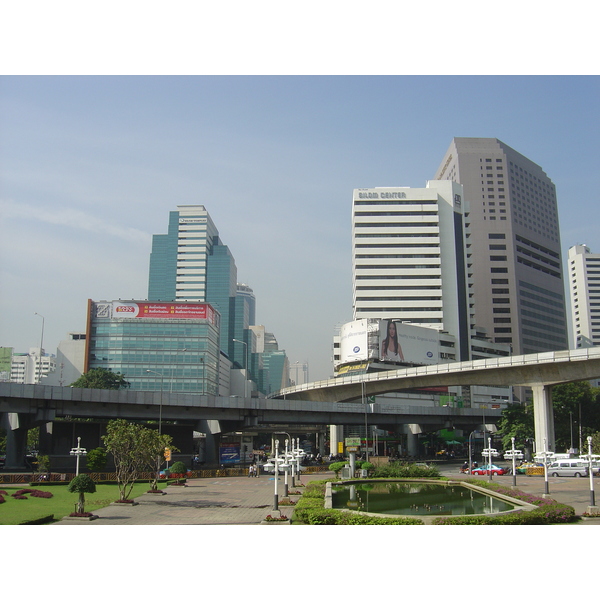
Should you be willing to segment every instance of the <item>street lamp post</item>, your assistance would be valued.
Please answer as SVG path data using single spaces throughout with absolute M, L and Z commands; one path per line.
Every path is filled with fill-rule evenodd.
M 544 440 L 544 450 L 543 454 L 544 470 L 544 477 L 545 481 L 544 486 L 544 495 L 549 495 L 548 479 L 547 458 L 548 451 L 547 450 L 547 441 L 545 437 Z
M 279 511 L 278 504 L 278 454 L 279 440 L 275 440 L 275 457 L 274 478 L 274 482 L 275 480 L 273 511 Z
M 294 443 L 294 438 L 291 438 L 291 456 L 290 460 L 291 468 L 291 477 L 292 487 L 295 487 L 295 464 Z
M 159 425 L 158 432 L 160 437 L 162 430 L 162 416 L 163 394 L 163 386 L 164 378 L 162 374 L 152 370 L 148 369 L 147 368 L 146 372 L 151 373 L 158 375 L 161 379 L 160 397 L 159 414 Z
M 592 450 L 592 436 L 587 436 L 588 448 L 589 471 L 590 487 L 590 506 L 593 507 L 595 506 L 595 497 L 593 477 L 593 473 Z
M 299 452 L 300 448 L 300 439 L 296 437 L 298 454 L 296 460 L 297 473 L 298 481 L 300 482 L 301 467 L 300 462 L 300 456 Z
M 88 453 L 85 448 L 80 447 L 80 443 L 81 437 L 76 438 L 78 442 L 77 446 L 70 451 L 70 455 L 76 456 L 76 476 L 80 475 L 79 474 L 79 466 L 80 456 L 84 456 Z
M 513 483 L 513 487 L 516 487 L 516 466 L 515 445 L 515 438 L 513 437 L 511 438 L 512 450 L 512 467 Z
M 44 330 L 45 318 L 40 314 L 36 312 L 35 315 L 40 316 L 42 319 L 41 338 L 40 345 L 39 368 L 38 379 L 38 383 L 41 383 L 42 373 L 42 364 L 43 346 Z M 34 381 L 35 383 L 35 378 Z
M 289 461 L 288 454 L 288 441 L 286 438 L 285 443 L 285 460 L 283 465 L 284 469 L 284 498 L 288 498 L 288 459 Z
M 488 475 L 489 481 L 492 481 L 492 459 L 491 436 L 489 436 L 488 439 Z
M 245 345 L 245 380 L 244 393 L 244 397 L 247 397 L 247 382 L 249 378 L 248 367 L 248 346 L 247 342 L 240 340 L 234 338 L 232 341 L 235 342 L 240 343 Z
M 290 434 L 284 431 L 276 431 L 272 433 L 275 435 L 284 435 L 288 436 L 288 438 L 285 442 L 285 449 L 286 447 L 285 453 L 286 459 L 285 457 L 286 464 L 288 461 L 288 441 L 289 441 L 292 447 L 292 454 L 293 452 L 293 440 Z M 287 470 L 286 472 L 286 483 L 287 481 Z M 292 480 L 292 484 L 294 487 L 294 480 Z M 287 487 L 286 490 L 286 494 L 285 494 L 287 497 Z

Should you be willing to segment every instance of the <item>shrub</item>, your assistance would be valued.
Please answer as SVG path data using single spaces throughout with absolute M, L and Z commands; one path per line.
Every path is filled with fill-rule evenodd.
M 79 493 L 76 512 L 83 515 L 85 512 L 84 508 L 85 500 L 85 493 L 96 493 L 96 485 L 89 475 L 85 474 L 80 474 L 72 479 L 68 486 L 68 492 Z
M 182 461 L 177 461 L 173 463 L 173 464 L 169 469 L 170 473 L 177 474 L 185 474 L 187 473 L 187 469 L 185 465 Z
M 345 466 L 349 464 L 347 461 L 338 461 L 340 462 L 335 462 L 330 464 L 328 468 L 332 471 L 337 475 L 341 469 Z
M 439 477 L 439 472 L 436 467 L 420 466 L 410 463 L 392 462 L 376 467 L 373 474 L 374 477 L 389 478 L 420 478 L 424 477 L 428 478 Z
M 106 466 L 107 462 L 107 452 L 103 447 L 99 447 L 91 450 L 87 453 L 86 460 L 86 465 L 89 470 L 93 472 L 100 472 L 104 470 Z

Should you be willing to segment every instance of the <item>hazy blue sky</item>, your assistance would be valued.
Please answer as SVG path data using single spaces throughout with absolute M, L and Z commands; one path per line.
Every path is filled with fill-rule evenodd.
M 257 298 L 257 320 L 276 336 L 292 363 L 308 361 L 311 380 L 329 377 L 334 327 L 351 319 L 351 200 L 353 188 L 377 186 L 426 186 L 453 137 L 496 137 L 540 165 L 557 186 L 563 253 L 575 243 L 585 243 L 600 253 L 598 188 L 600 79 L 592 76 L 106 76 L 5 76 L 0 79 L 0 257 L 0 345 L 23 351 L 40 344 L 41 320 L 36 311 L 45 317 L 44 347 L 52 352 L 69 331 L 84 330 L 87 299 L 146 298 L 151 235 L 166 232 L 169 212 L 179 204 L 204 204 L 237 262 L 239 281 L 252 286 Z

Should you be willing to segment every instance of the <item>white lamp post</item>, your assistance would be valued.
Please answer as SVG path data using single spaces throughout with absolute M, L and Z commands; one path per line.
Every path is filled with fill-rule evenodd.
M 515 445 L 515 438 L 513 437 L 511 438 L 512 456 L 512 465 L 513 483 L 513 487 L 516 487 L 516 466 Z
M 275 482 L 273 511 L 279 510 L 278 507 L 278 454 L 279 440 L 275 440 L 275 457 L 274 478 Z
M 284 498 L 288 498 L 288 472 L 289 468 L 288 457 L 288 441 L 286 438 L 285 443 L 285 460 L 283 465 L 284 469 Z
M 488 437 L 488 475 L 489 481 L 492 481 L 492 454 L 491 441 L 491 437 L 492 436 Z
M 548 479 L 547 460 L 548 451 L 547 450 L 547 441 L 545 437 L 544 440 L 544 450 L 543 454 L 544 470 L 544 476 L 545 480 L 544 487 L 544 495 L 549 495 Z
M 593 473 L 592 450 L 592 436 L 587 436 L 588 448 L 589 469 L 590 489 L 590 506 L 593 507 L 595 506 L 595 497 L 593 477 Z
M 298 480 L 300 483 L 300 475 L 301 471 L 300 464 L 300 456 L 299 452 L 296 459 L 297 463 L 297 472 Z M 296 438 L 297 444 L 297 448 L 299 451 L 300 447 L 300 439 L 298 438 Z
M 79 474 L 79 466 L 80 456 L 85 456 L 87 453 L 85 448 L 81 448 L 80 446 L 80 442 L 81 438 L 79 436 L 77 439 L 78 443 L 77 447 L 74 448 L 70 451 L 70 455 L 76 456 L 76 476 L 80 475 Z
M 291 438 L 291 455 L 290 459 L 291 469 L 291 475 L 292 487 L 295 487 L 295 457 L 296 459 L 294 452 L 294 438 Z

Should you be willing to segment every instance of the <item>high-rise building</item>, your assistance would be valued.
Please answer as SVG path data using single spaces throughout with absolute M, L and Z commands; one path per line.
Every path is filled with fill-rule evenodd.
M 178 302 L 185 301 L 210 303 L 221 315 L 221 332 L 220 348 L 228 356 L 233 356 L 236 350 L 232 341 L 232 325 L 235 321 L 234 306 L 237 284 L 237 269 L 234 258 L 227 246 L 221 243 L 218 231 L 204 205 L 184 205 L 169 214 L 168 234 L 154 234 L 150 259 L 148 300 Z
M 178 210 L 170 212 L 169 218 L 168 233 L 153 235 L 152 248 L 150 259 L 148 299 L 152 301 L 186 301 L 205 302 L 207 290 L 207 267 L 208 257 L 212 254 L 213 246 L 219 244 L 218 232 L 204 206 L 200 205 L 178 206 Z
M 353 292 L 354 322 L 345 325 L 338 341 L 338 356 L 334 363 L 337 375 L 354 374 L 362 360 L 366 369 L 383 368 L 397 368 L 398 364 L 428 364 L 504 356 L 510 353 L 509 345 L 490 341 L 476 320 L 476 307 L 472 302 L 468 218 L 463 199 L 463 187 L 455 181 L 428 181 L 425 188 L 374 188 L 354 190 L 352 226 L 353 250 Z M 468 405 L 506 404 L 512 400 L 509 388 L 487 389 L 466 386 L 461 390 L 452 390 Z M 396 340 L 402 339 L 402 351 L 396 350 L 392 358 L 382 349 L 392 323 Z M 424 328 L 437 331 L 435 335 Z
M 578 348 L 596 346 L 600 346 L 600 254 L 593 254 L 587 245 L 576 245 L 568 249 L 568 264 L 570 284 L 571 312 L 571 318 L 573 330 L 573 347 Z
M 121 373 L 129 383 L 132 390 L 147 390 L 182 393 L 217 394 L 219 389 L 219 370 L 220 366 L 219 333 L 220 314 L 209 304 L 185 302 L 111 301 L 89 301 L 86 339 L 84 372 L 94 368 L 102 368 Z
M 220 351 L 244 377 L 244 386 L 249 381 L 259 382 L 264 363 L 259 355 L 255 333 L 250 327 L 255 324 L 256 300 L 251 288 L 245 284 L 238 284 L 235 260 L 229 248 L 221 242 L 218 231 L 204 205 L 182 205 L 170 213 L 168 233 L 154 235 L 150 260 L 148 299 L 154 302 L 162 301 L 175 302 L 207 302 L 220 313 Z
M 353 252 L 352 257 L 354 319 L 395 319 L 451 333 L 457 340 L 456 360 L 468 360 L 470 332 L 473 320 L 472 307 L 468 300 L 468 282 L 462 196 L 462 186 L 453 182 L 429 181 L 426 188 L 388 187 L 354 190 L 352 225 Z
M 435 179 L 452 181 L 462 184 L 468 215 L 468 237 L 471 271 L 471 290 L 477 325 L 484 328 L 494 342 L 510 344 L 514 354 L 523 354 L 568 349 L 568 338 L 556 192 L 554 185 L 541 167 L 495 138 L 454 138 L 435 174 Z

